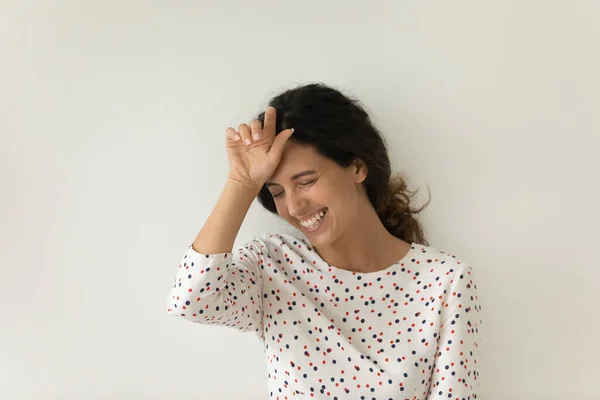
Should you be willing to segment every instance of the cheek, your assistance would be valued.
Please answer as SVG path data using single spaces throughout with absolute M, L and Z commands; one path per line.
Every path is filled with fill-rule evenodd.
M 351 195 L 346 184 L 340 181 L 335 181 L 325 184 L 316 191 L 314 193 L 321 201 L 333 204 L 344 204 Z
M 335 215 L 346 218 L 346 217 L 350 216 L 356 212 L 356 206 L 358 197 L 356 192 L 354 188 L 350 188 L 342 187 L 338 186 L 335 192 L 328 193 L 328 198 L 323 201 L 335 211 Z

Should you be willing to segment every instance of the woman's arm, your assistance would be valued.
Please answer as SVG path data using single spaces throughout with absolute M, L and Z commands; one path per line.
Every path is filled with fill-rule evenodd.
M 169 296 L 167 310 L 170 315 L 182 317 L 195 322 L 228 326 L 234 327 L 243 331 L 254 331 L 262 333 L 262 314 L 261 305 L 262 279 L 259 265 L 266 246 L 264 242 L 256 238 L 251 242 L 233 251 L 232 247 L 245 216 L 258 190 L 228 181 L 217 204 L 195 240 L 183 256 Z
M 480 307 L 473 270 L 469 265 L 458 268 L 452 281 L 442 310 L 440 329 L 428 400 L 468 399 L 472 400 L 478 399 L 480 378 L 478 365 L 480 337 L 479 328 L 482 322 Z
M 197 252 L 203 254 L 210 254 L 227 253 L 231 252 L 234 243 L 244 219 L 254 199 L 260 191 L 260 187 L 247 186 L 228 179 L 226 183 L 223 191 L 216 205 L 192 245 Z
M 170 315 L 181 317 L 194 322 L 227 326 L 247 332 L 253 331 L 262 336 L 262 278 L 260 265 L 266 252 L 266 244 L 261 240 L 257 238 L 231 252 L 214 254 L 204 254 L 196 252 L 190 245 L 179 266 L 177 274 L 169 296 L 167 310 Z

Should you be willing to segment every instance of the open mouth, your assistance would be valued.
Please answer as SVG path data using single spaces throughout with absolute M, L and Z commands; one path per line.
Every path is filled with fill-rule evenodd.
M 310 232 L 316 231 L 324 222 L 324 220 L 327 214 L 328 208 L 324 208 L 324 209 L 320 211 L 317 215 L 308 221 L 304 222 L 299 223 L 305 231 Z

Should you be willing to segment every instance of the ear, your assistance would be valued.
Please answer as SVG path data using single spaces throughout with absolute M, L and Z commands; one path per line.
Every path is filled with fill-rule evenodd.
M 360 158 L 356 158 L 353 162 L 353 165 L 352 165 L 356 183 L 361 183 L 366 179 L 368 171 L 368 167 L 367 166 Z

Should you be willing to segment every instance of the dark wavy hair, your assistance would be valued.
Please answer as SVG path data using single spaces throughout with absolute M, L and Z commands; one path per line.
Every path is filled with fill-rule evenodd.
M 431 199 L 419 209 L 411 209 L 410 200 L 418 191 L 408 191 L 406 180 L 401 174 L 391 177 L 390 161 L 385 140 L 373 123 L 360 101 L 343 94 L 339 90 L 321 83 L 313 83 L 287 90 L 271 99 L 268 105 L 275 108 L 277 113 L 276 134 L 288 128 L 294 128 L 294 135 L 289 139 L 298 143 L 312 145 L 322 155 L 332 160 L 342 167 L 347 167 L 358 158 L 367 165 L 367 177 L 363 183 L 370 201 L 386 229 L 393 235 L 409 243 L 413 242 L 428 245 L 422 227 L 416 217 L 429 203 Z M 261 205 L 272 213 L 277 214 L 273 197 L 264 185 L 257 196 Z M 264 124 L 264 111 L 256 118 Z

